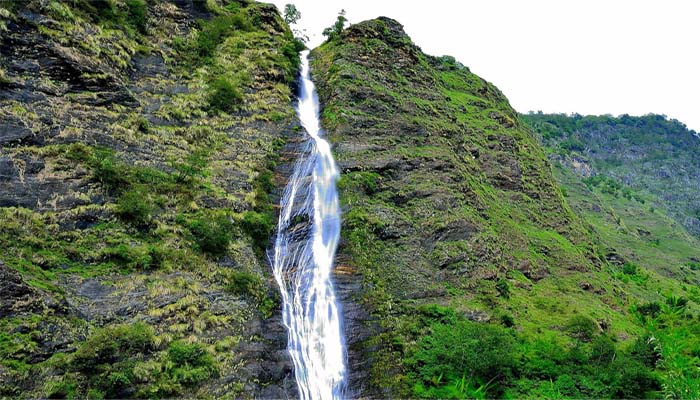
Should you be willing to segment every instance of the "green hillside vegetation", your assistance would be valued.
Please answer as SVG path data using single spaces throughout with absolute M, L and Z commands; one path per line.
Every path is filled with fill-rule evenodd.
M 523 117 L 533 128 L 553 157 L 569 165 L 579 157 L 584 161 L 580 167 L 588 168 L 584 175 L 591 175 L 598 179 L 609 178 L 636 192 L 649 195 L 650 207 L 664 210 L 693 236 L 700 239 L 700 198 L 696 195 L 700 189 L 700 161 L 697 156 L 700 151 L 700 136 L 676 120 L 670 120 L 662 115 L 648 115 L 640 117 L 625 115 L 619 117 L 529 113 Z
M 349 337 L 350 367 L 362 368 L 349 385 L 360 393 L 384 397 L 468 398 L 540 398 L 544 397 L 595 398 L 690 397 L 698 395 L 698 312 L 696 288 L 677 276 L 616 252 L 584 213 L 577 214 L 552 174 L 544 151 L 499 90 L 450 57 L 430 57 L 414 46 L 396 21 L 383 18 L 352 25 L 313 51 L 313 70 L 323 107 L 322 117 L 342 169 L 341 200 L 345 207 L 338 287 L 360 288 L 346 294 L 346 302 L 367 309 L 370 315 L 346 313 L 346 324 L 357 338 Z M 658 244 L 657 258 L 679 247 L 679 261 L 692 251 L 686 236 L 674 243 Z M 603 182 L 590 181 L 593 191 L 616 191 L 624 201 L 637 201 L 621 187 L 607 188 Z M 690 267 L 686 277 L 693 283 L 699 276 Z
M 283 386 L 284 376 L 263 375 L 260 365 L 274 363 L 285 345 L 263 338 L 266 321 L 279 322 L 277 295 L 262 253 L 269 243 L 275 218 L 269 194 L 274 188 L 273 174 L 280 150 L 293 125 L 292 90 L 302 47 L 273 6 L 244 1 L 177 2 L 132 0 L 2 2 L 0 112 L 3 136 L 1 150 L 0 266 L 4 275 L 19 272 L 15 288 L 27 296 L 10 300 L 13 308 L 3 309 L 0 327 L 0 397 L 102 398 L 259 395 L 266 387 Z M 39 72 L 25 69 L 34 62 Z

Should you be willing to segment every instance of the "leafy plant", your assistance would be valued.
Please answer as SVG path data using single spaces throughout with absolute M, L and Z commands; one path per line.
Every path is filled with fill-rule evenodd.
M 592 340 L 599 327 L 594 320 L 586 316 L 580 315 L 575 315 L 568 320 L 565 327 L 566 332 L 572 337 L 582 341 L 588 341 Z
M 225 112 L 232 112 L 243 102 L 244 98 L 240 90 L 230 81 L 224 77 L 219 77 L 210 83 L 208 99 L 210 109 Z
M 343 8 L 338 14 L 337 18 L 335 22 L 332 26 L 325 28 L 322 33 L 329 41 L 335 40 L 339 37 L 343 30 L 348 19 L 345 16 L 346 12 Z
M 233 224 L 231 218 L 222 213 L 214 213 L 208 212 L 188 222 L 187 226 L 191 233 L 200 250 L 215 256 L 221 256 L 227 249 L 229 244 L 233 238 Z

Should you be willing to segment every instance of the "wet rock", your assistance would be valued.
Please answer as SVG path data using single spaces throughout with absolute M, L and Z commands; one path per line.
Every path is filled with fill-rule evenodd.
M 38 311 L 42 308 L 42 295 L 35 289 L 25 283 L 18 272 L 8 267 L 0 260 L 0 318 L 4 318 L 22 313 Z
M 0 145 L 4 145 L 21 142 L 25 141 L 33 136 L 33 132 L 28 128 L 23 125 L 22 121 L 16 118 L 10 116 L 8 117 L 4 117 L 0 122 Z

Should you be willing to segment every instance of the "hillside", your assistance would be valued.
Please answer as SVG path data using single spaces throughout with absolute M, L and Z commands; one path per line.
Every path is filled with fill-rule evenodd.
M 700 189 L 700 161 L 697 156 L 700 152 L 700 137 L 698 133 L 688 129 L 683 124 L 660 115 L 650 115 L 639 117 L 624 115 L 619 117 L 605 116 L 596 116 L 532 114 L 522 116 L 533 128 L 555 159 L 569 166 L 578 163 L 575 167 L 577 173 L 585 177 L 610 178 L 636 192 L 647 196 L 654 208 L 664 210 L 696 238 L 700 238 L 700 198 L 696 195 Z
M 75 1 L 2 2 L 0 28 L 0 299 L 0 397 L 107 398 L 144 397 L 281 397 L 294 390 L 277 303 L 277 293 L 263 254 L 272 232 L 274 213 L 267 193 L 275 188 L 272 171 L 286 138 L 298 135 L 291 101 L 300 47 L 273 6 L 248 2 L 146 1 L 136 0 Z
M 594 228 L 571 209 L 554 178 L 544 152 L 502 93 L 450 57 L 429 57 L 413 44 L 395 20 L 382 18 L 353 25 L 311 53 L 323 109 L 322 117 L 342 169 L 341 200 L 345 209 L 337 279 L 344 299 L 353 395 L 381 397 L 642 397 L 648 392 L 671 390 L 671 367 L 641 357 L 640 353 L 659 350 L 648 339 L 646 307 L 655 308 L 669 296 L 682 296 L 681 282 L 662 276 L 649 277 L 614 252 L 608 251 Z M 674 333 L 690 342 L 698 323 L 691 323 L 690 330 L 677 329 Z M 692 382 L 698 374 L 691 368 L 680 373 Z M 642 286 L 635 282 L 638 273 L 649 278 Z M 697 363 L 690 349 L 682 355 Z M 682 300 L 681 314 L 687 312 L 687 300 Z
M 280 196 L 303 147 L 304 134 L 294 111 L 301 44 L 272 5 L 243 0 L 33 0 L 0 4 L 0 398 L 297 398 L 278 289 L 271 275 L 269 255 Z M 678 124 L 651 116 L 649 125 L 674 127 L 666 143 L 650 154 L 633 132 L 609 126 L 625 138 L 602 145 L 575 128 L 545 140 L 536 122 L 515 113 L 502 92 L 450 56 L 430 57 L 413 43 L 397 21 L 383 17 L 349 26 L 311 52 L 311 71 L 322 107 L 321 119 L 341 173 L 342 230 L 333 278 L 340 297 L 349 362 L 348 398 L 639 398 L 648 397 L 691 398 L 700 396 L 700 257 L 692 218 L 697 161 L 691 157 L 695 143 Z M 683 171 L 667 180 L 678 196 L 665 197 L 664 185 L 645 178 L 658 160 L 666 171 Z M 311 217 L 293 214 L 290 233 L 295 237 L 307 235 Z M 624 156 L 628 145 L 635 149 L 635 157 Z

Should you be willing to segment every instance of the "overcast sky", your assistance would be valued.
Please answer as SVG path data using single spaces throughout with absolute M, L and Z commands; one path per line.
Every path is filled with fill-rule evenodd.
M 649 113 L 665 114 L 686 124 L 690 128 L 700 132 L 700 1 L 692 0 L 647 1 L 643 0 L 482 0 L 478 1 L 436 0 L 426 1 L 388 0 L 272 0 L 282 10 L 285 3 L 293 2 L 303 14 L 298 26 L 307 30 L 312 48 L 324 40 L 320 33 L 324 27 L 331 25 L 340 9 L 346 9 L 349 22 L 354 23 L 380 16 L 386 16 L 398 20 L 415 43 L 427 53 L 434 55 L 452 55 L 478 75 L 498 86 L 519 112 L 535 111 L 592 114 L 620 114 L 641 115 Z

